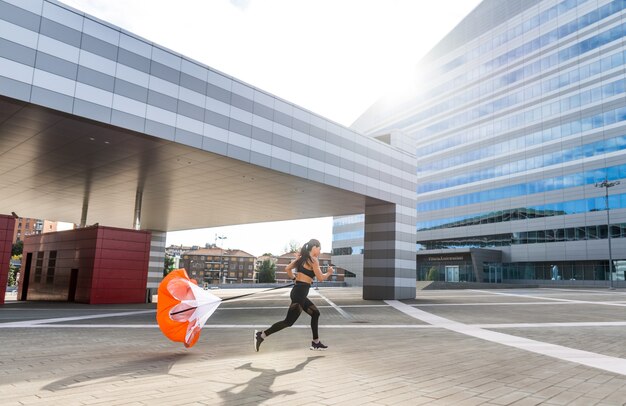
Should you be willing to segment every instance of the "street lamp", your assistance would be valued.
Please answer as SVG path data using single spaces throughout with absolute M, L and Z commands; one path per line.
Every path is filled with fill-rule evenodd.
M 215 244 L 217 247 L 217 240 L 220 239 L 218 240 L 223 240 L 227 239 L 227 237 L 222 235 L 223 236 L 217 236 L 219 235 L 215 234 Z M 221 242 L 220 245 L 221 247 Z
M 220 256 L 220 265 L 218 279 L 218 283 L 224 283 L 225 285 L 225 275 L 223 269 L 223 248 L 220 247 L 221 251 Z M 223 240 L 227 239 L 227 237 L 223 235 L 219 236 L 215 233 L 215 242 L 214 244 L 217 248 L 217 241 L 218 239 L 223 241 Z M 220 246 L 222 245 L 220 242 Z
M 601 187 L 605 188 L 605 201 L 607 216 L 607 229 L 609 249 L 609 289 L 614 291 L 613 282 L 613 274 L 612 270 L 613 266 L 612 254 L 611 245 L 610 210 L 608 196 L 609 187 L 610 188 L 620 184 L 620 181 L 609 182 L 607 178 L 602 182 L 595 183 L 595 187 Z

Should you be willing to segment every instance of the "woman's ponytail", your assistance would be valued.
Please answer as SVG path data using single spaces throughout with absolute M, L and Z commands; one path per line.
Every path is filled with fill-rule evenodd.
M 303 264 L 307 263 L 311 258 L 310 252 L 313 247 L 320 247 L 320 243 L 317 239 L 312 239 L 303 245 L 300 251 L 300 257 L 295 264 L 296 270 L 299 270 Z

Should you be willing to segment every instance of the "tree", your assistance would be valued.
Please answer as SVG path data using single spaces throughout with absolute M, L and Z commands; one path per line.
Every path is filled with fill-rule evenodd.
M 10 268 L 8 276 L 8 286 L 15 286 L 17 283 L 17 274 L 19 270 L 18 268 L 11 265 Z
M 13 256 L 17 255 L 21 255 L 23 251 L 23 241 L 17 241 L 16 243 L 12 245 L 12 249 L 11 254 Z
M 259 283 L 271 283 L 275 282 L 275 274 L 276 266 L 272 261 L 268 260 L 264 260 L 258 269 L 258 279 Z
M 300 250 L 301 245 L 298 241 L 294 240 L 290 240 L 288 244 L 285 249 L 286 252 L 289 253 L 299 252 Z
M 166 276 L 174 269 L 175 263 L 174 257 L 168 256 L 170 255 L 165 255 L 164 263 L 163 276 Z
M 19 271 L 19 267 L 15 266 L 11 263 L 10 266 L 8 277 L 8 286 L 16 286 L 17 284 L 17 278 Z M 21 254 L 19 255 L 12 255 L 11 259 L 14 261 L 21 261 L 22 256 Z
M 436 281 L 438 278 L 438 271 L 437 267 L 433 266 L 429 269 L 429 270 L 427 274 L 427 278 L 425 278 L 429 281 Z

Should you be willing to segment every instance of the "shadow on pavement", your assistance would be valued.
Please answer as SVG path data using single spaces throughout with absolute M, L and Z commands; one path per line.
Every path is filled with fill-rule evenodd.
M 246 363 L 234 369 L 241 370 L 246 370 L 261 373 L 247 382 L 233 385 L 227 389 L 218 392 L 223 401 L 222 405 L 227 406 L 237 406 L 241 404 L 243 399 L 258 397 L 260 393 L 269 400 L 282 395 L 291 395 L 297 392 L 290 390 L 282 390 L 274 392 L 270 389 L 277 377 L 292 374 L 303 370 L 305 366 L 315 359 L 324 358 L 322 355 L 309 357 L 304 361 L 292 368 L 287 370 L 278 371 L 274 369 L 269 369 L 253 367 L 251 363 Z M 243 390 L 236 390 L 242 386 Z
M 178 354 L 157 355 L 122 363 L 99 370 L 87 371 L 83 370 L 81 373 L 70 376 L 51 383 L 41 388 L 44 390 L 55 392 L 89 385 L 95 381 L 104 382 L 121 379 L 119 377 L 143 377 L 155 375 L 167 375 L 173 366 L 175 364 L 191 354 L 186 353 L 176 353 Z

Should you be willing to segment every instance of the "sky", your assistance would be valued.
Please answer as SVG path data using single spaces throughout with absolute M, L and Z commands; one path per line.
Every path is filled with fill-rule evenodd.
M 479 4 L 479 0 L 154 0 L 61 0 L 62 2 L 227 74 L 345 126 L 349 126 L 381 96 L 414 79 L 417 62 Z M 238 248 L 256 256 L 269 252 L 280 255 L 292 241 L 304 245 L 311 237 L 321 240 L 323 252 L 331 252 L 332 218 L 323 218 L 173 232 L 168 233 L 166 244 L 201 245 L 216 242 L 224 248 Z M 267 239 L 269 228 L 272 236 L 280 236 Z

